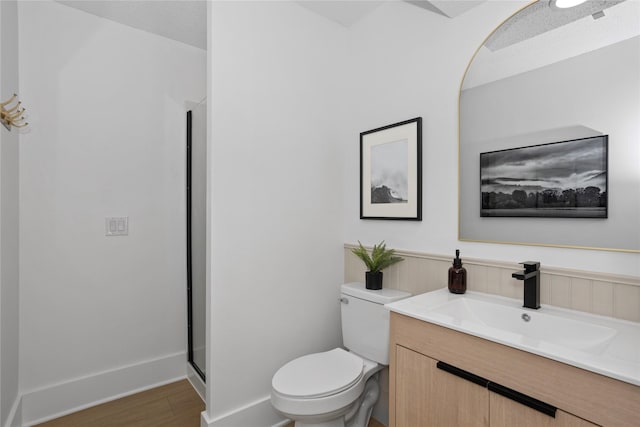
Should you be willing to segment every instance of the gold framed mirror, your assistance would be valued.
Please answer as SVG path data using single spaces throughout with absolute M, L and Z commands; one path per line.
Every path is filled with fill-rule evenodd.
M 633 252 L 640 253 L 640 65 L 640 2 L 633 0 L 590 0 L 572 8 L 560 9 L 550 0 L 540 0 L 527 5 L 497 27 L 480 46 L 469 63 L 461 84 L 459 103 L 459 240 L 466 241 Z M 557 150 L 531 160 L 525 156 L 503 163 L 503 175 L 490 174 L 480 167 L 481 154 L 544 146 L 567 141 L 596 138 L 608 136 L 605 169 L 591 167 L 584 150 L 566 156 Z M 480 212 L 489 197 L 509 199 L 511 204 L 524 209 L 513 202 L 514 191 L 527 194 L 530 200 L 538 200 L 536 216 L 511 212 L 499 217 L 481 216 Z M 597 188 L 607 211 L 604 218 L 575 218 L 575 193 L 584 194 L 588 187 Z M 533 162 L 537 165 L 535 174 L 526 168 Z M 543 204 L 542 192 L 553 204 Z

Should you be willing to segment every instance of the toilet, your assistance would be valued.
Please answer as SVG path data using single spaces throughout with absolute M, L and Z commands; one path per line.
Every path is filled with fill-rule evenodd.
M 341 286 L 341 318 L 344 348 L 337 348 L 324 352 L 306 355 L 288 362 L 275 373 L 272 380 L 271 403 L 280 414 L 294 421 L 296 427 L 366 427 L 380 392 L 377 373 L 389 364 L 389 313 L 384 304 L 410 297 L 409 293 L 393 289 L 368 290 L 363 283 L 348 283 Z

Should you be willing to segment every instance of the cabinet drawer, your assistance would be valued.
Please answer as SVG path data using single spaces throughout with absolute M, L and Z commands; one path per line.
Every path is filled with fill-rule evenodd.
M 489 401 L 488 390 L 484 387 L 456 376 L 437 368 L 437 361 L 421 354 L 398 345 L 395 350 L 396 405 L 395 412 L 396 416 L 395 427 L 441 427 L 452 426 L 487 427 L 489 420 Z
M 554 417 L 549 416 L 493 392 L 490 392 L 490 427 L 511 427 L 515 426 L 522 427 L 596 427 L 597 425 L 565 412 L 557 409 Z

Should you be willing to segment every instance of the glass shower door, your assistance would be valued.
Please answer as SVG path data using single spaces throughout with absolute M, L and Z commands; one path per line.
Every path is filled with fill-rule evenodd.
M 187 112 L 187 279 L 188 301 L 188 360 L 199 375 L 205 380 L 206 350 L 206 232 L 206 100 Z

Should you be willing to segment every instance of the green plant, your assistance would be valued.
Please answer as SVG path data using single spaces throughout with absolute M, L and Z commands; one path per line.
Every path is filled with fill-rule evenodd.
M 377 272 L 403 260 L 403 258 L 395 255 L 395 251 L 392 249 L 386 249 L 386 245 L 384 241 L 380 242 L 378 245 L 374 245 L 370 255 L 365 247 L 358 240 L 359 246 L 351 251 L 362 260 L 370 272 Z

